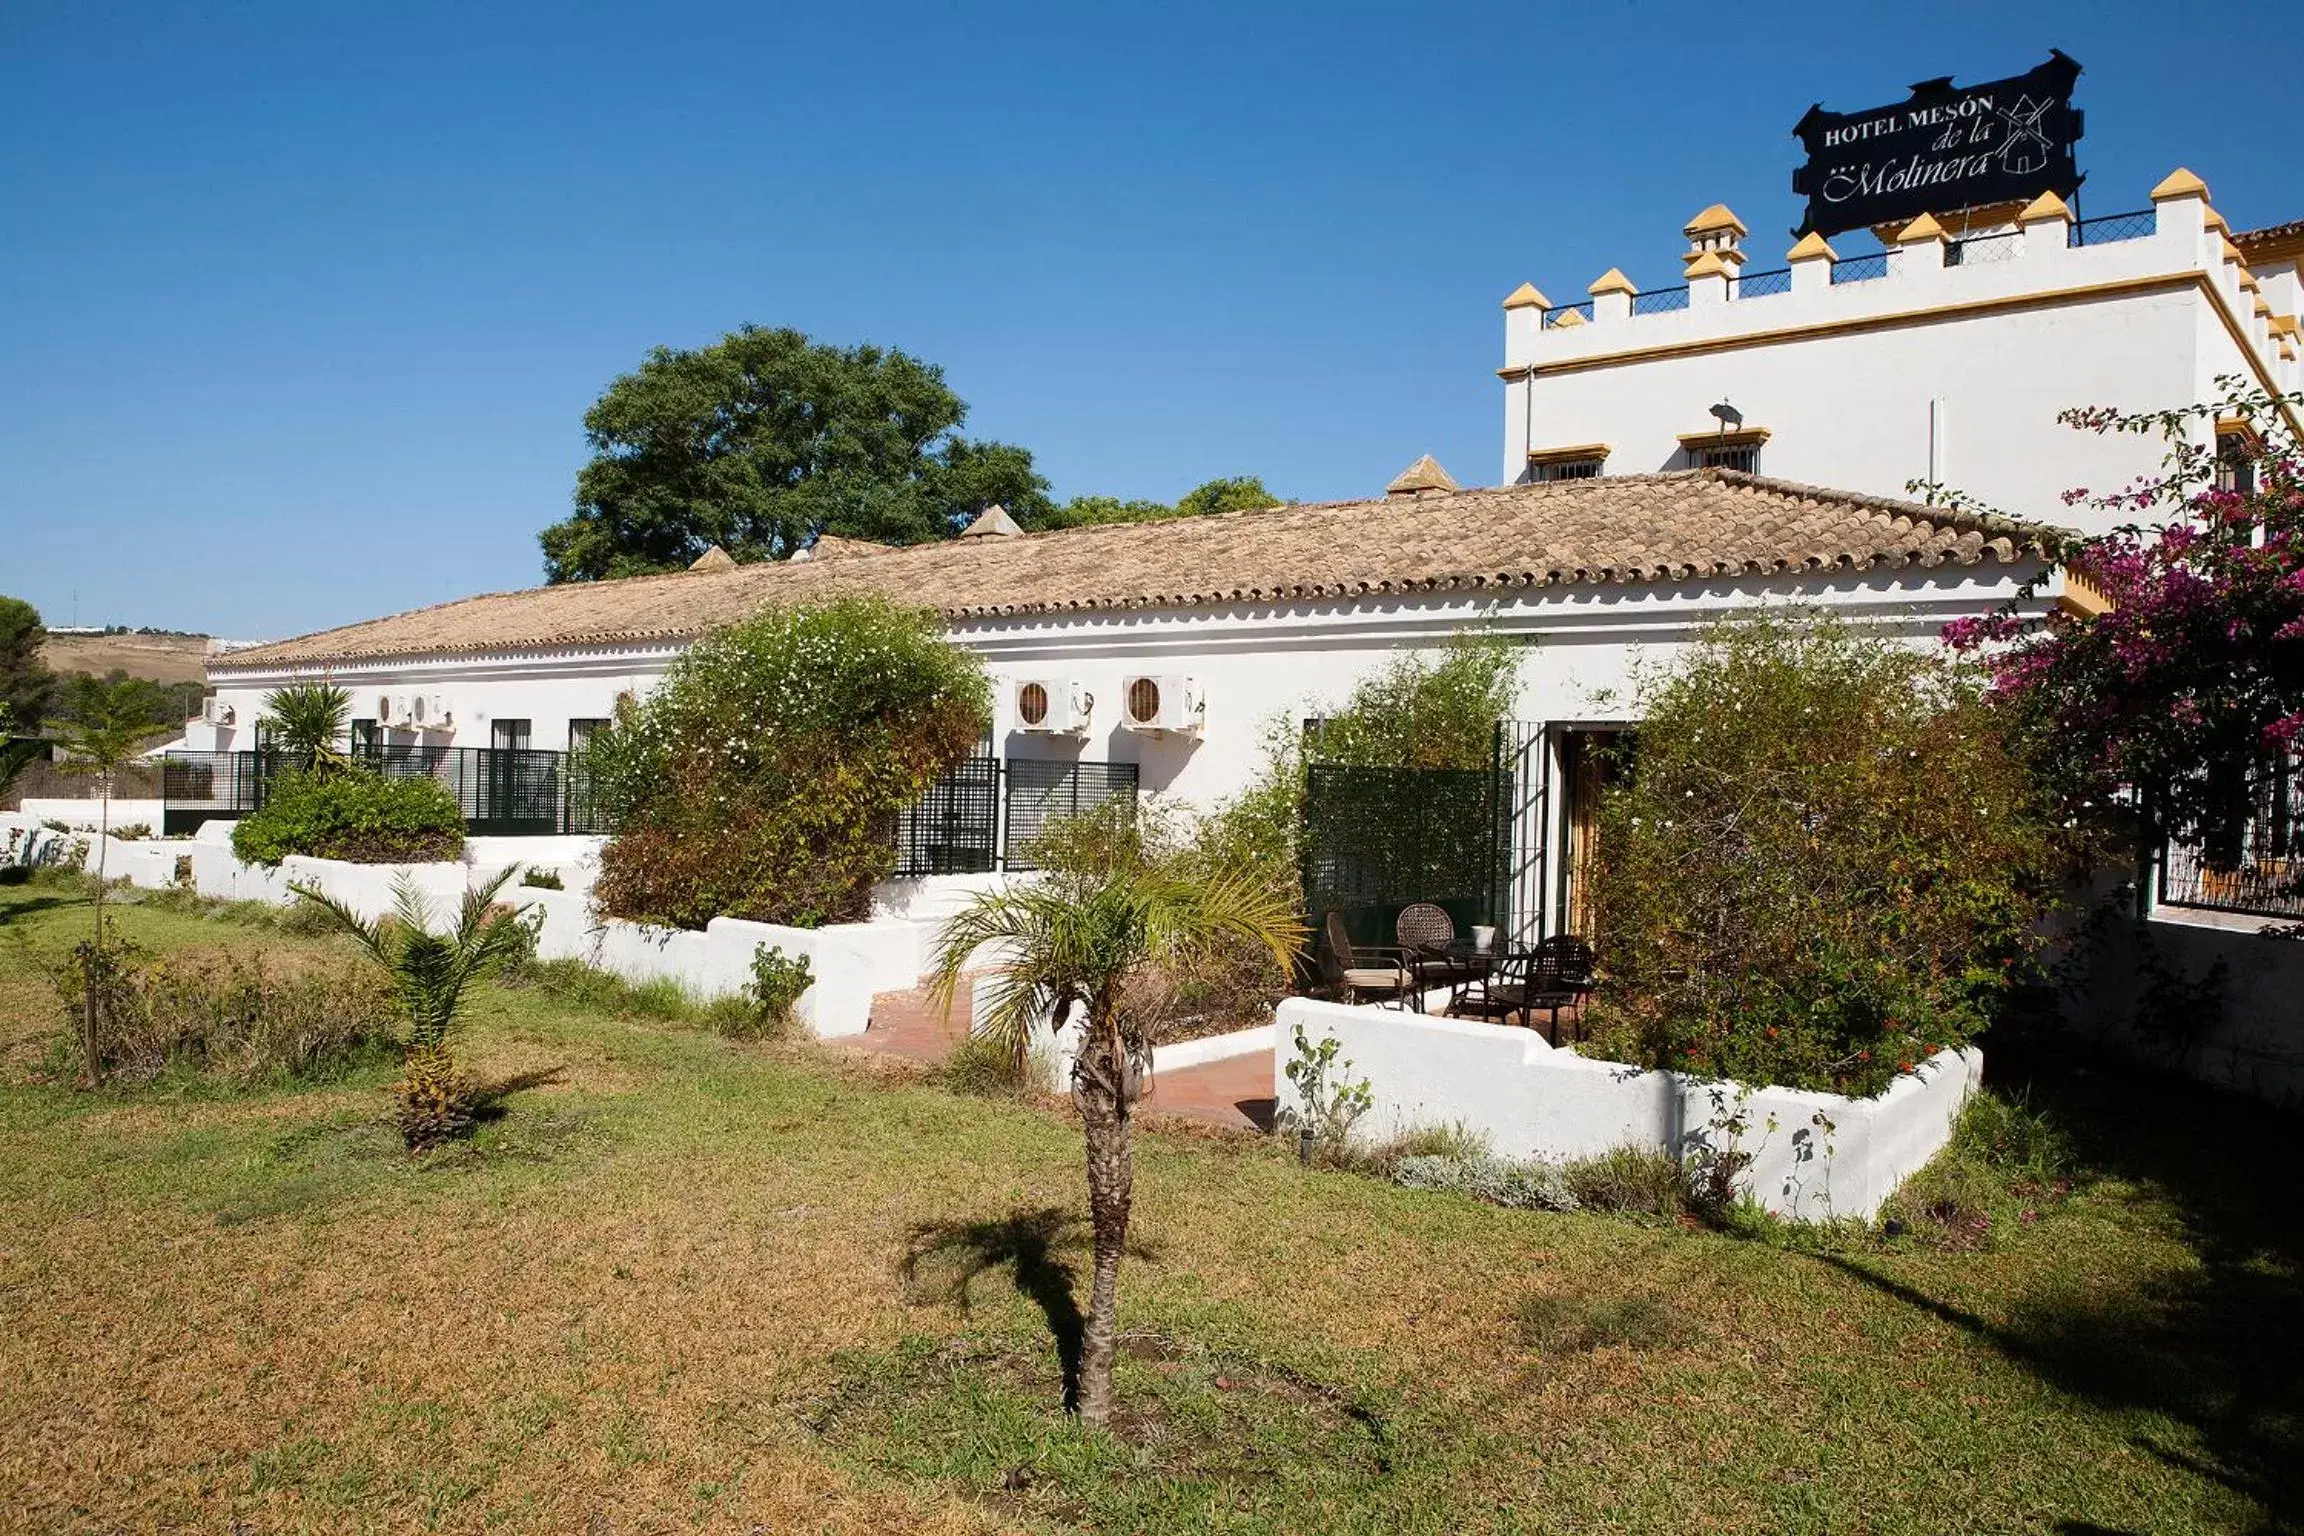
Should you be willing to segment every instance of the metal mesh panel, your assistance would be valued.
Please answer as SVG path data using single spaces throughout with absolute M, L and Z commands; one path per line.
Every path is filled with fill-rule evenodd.
M 161 760 L 160 797 L 163 802 L 163 836 L 189 835 L 210 820 L 235 819 L 259 808 L 265 774 L 256 752 L 170 752 Z
M 1838 260 L 1832 266 L 1831 283 L 1835 285 L 1885 278 L 1889 274 L 1888 253 L 1879 252 Z
M 1006 814 L 1001 847 L 1002 863 L 1011 871 L 1037 869 L 1032 847 L 1050 822 L 1090 811 L 1110 800 L 1124 796 L 1132 805 L 1137 795 L 1139 771 L 1134 763 L 1081 763 L 1014 758 L 1006 764 Z
M 1417 901 L 1442 905 L 1459 924 L 1503 922 L 1507 911 L 1514 808 L 1510 774 L 1491 770 L 1416 770 L 1313 764 L 1308 770 L 1302 861 L 1307 910 L 1316 921 L 1332 910 L 1344 912 L 1353 938 L 1390 942 L 1389 924 L 1399 908 Z
M 470 832 L 477 835 L 527 836 L 556 834 L 562 830 L 563 753 L 547 750 L 389 745 L 361 754 L 360 762 L 387 777 L 430 777 L 440 781 L 455 796 Z
M 1738 278 L 1735 285 L 1735 296 L 1739 299 L 1750 299 L 1789 293 L 1792 285 L 1790 268 L 1747 273 Z
M 1541 328 L 1553 328 L 1568 314 L 1572 312 L 1585 322 L 1593 320 L 1594 300 L 1587 300 L 1550 307 L 1542 311 Z
M 2092 246 L 2148 237 L 2156 233 L 2156 210 L 2148 209 L 2074 222 L 2069 228 L 2068 244 L 2073 247 Z
M 894 834 L 897 858 L 894 874 L 899 877 L 985 872 L 995 868 L 998 830 L 1000 765 L 996 757 L 980 756 L 962 762 L 934 783 L 918 803 L 899 813 Z
M 1683 310 L 1689 306 L 1689 288 L 1685 285 L 1641 292 L 1634 295 L 1631 310 L 1634 316 Z

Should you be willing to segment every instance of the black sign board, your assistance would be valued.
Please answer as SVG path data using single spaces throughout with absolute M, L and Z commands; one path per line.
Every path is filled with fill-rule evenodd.
M 2081 185 L 2073 148 L 2083 132 L 2082 113 L 2070 104 L 2080 65 L 2056 49 L 2048 61 L 2023 76 L 1955 89 L 1949 77 L 1919 82 L 1904 103 L 1841 115 L 1813 105 L 1793 130 L 1807 150 L 1807 163 L 1793 173 L 1793 189 L 1808 199 L 1805 221 L 1793 234 L 1833 233 L 2007 201 L 2028 201 L 2047 190 L 2069 199 Z

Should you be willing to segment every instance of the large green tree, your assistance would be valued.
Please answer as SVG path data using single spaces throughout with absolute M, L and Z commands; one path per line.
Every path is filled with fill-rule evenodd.
M 540 534 L 549 581 L 600 579 L 682 568 L 717 543 L 741 562 L 783 558 L 821 532 L 897 545 L 948 537 L 988 504 L 1001 503 L 1026 526 L 1037 526 L 1052 507 L 1026 449 L 959 436 L 968 407 L 945 383 L 941 369 L 900 351 L 820 344 L 794 329 L 745 327 L 700 350 L 655 349 L 635 371 L 618 377 L 583 419 L 595 455 L 578 476 L 575 515 Z
M 1271 493 L 1258 476 L 1214 478 L 1191 490 L 1173 504 L 1146 499 L 1124 500 L 1106 496 L 1082 495 L 1055 506 L 1024 526 L 1037 531 L 1107 524 L 1158 521 L 1275 506 L 1283 499 Z
M 6 716 L 12 728 L 29 731 L 37 727 L 48 709 L 56 682 L 40 655 L 47 634 L 38 611 L 29 603 L 14 597 L 0 596 L 0 715 Z

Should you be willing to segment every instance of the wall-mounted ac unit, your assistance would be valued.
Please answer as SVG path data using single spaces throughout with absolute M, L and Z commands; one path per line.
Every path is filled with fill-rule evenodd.
M 1093 696 L 1073 681 L 1061 678 L 1036 677 L 1019 679 L 1014 686 L 1012 698 L 1018 730 L 1035 733 L 1084 734 L 1088 730 L 1093 707 Z
M 212 726 L 229 727 L 235 724 L 236 712 L 231 704 L 212 695 L 202 700 L 201 720 Z
M 454 729 L 454 719 L 441 694 L 418 694 L 409 696 L 410 717 L 407 722 L 420 731 L 443 732 Z
M 1204 722 L 1204 700 L 1194 679 L 1179 675 L 1146 675 L 1126 677 L 1122 685 L 1122 723 L 1128 729 L 1153 733 L 1198 734 Z

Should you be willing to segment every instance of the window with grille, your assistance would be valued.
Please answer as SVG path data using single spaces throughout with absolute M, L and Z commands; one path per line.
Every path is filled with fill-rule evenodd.
M 356 754 L 371 752 L 381 743 L 380 723 L 376 719 L 358 718 L 350 721 L 350 749 Z
M 492 726 L 492 745 L 498 750 L 528 750 L 531 738 L 531 722 L 526 719 L 497 719 Z
M 571 752 L 579 750 L 588 745 L 596 735 L 607 729 L 611 723 L 608 718 L 572 718 L 568 723 L 568 748 Z
M 2256 481 L 2252 434 L 2244 430 L 2219 431 L 2216 441 L 2216 462 L 2215 483 L 2216 489 L 2245 496 L 2255 493 Z
M 1604 461 L 1594 458 L 1537 465 L 1537 478 L 1541 481 L 1560 481 L 1598 478 L 1602 473 Z
M 1759 466 L 1759 447 L 1754 445 L 1691 449 L 1695 468 L 1719 468 L 1757 474 Z

